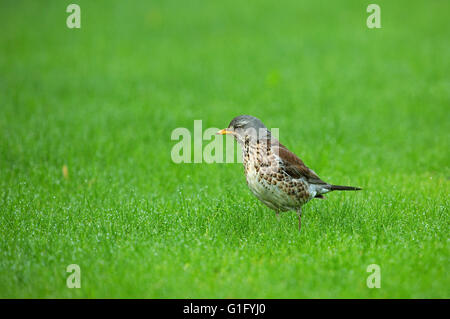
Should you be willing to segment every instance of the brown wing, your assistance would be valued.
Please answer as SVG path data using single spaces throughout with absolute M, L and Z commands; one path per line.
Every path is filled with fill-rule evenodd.
M 328 184 L 323 181 L 320 178 L 315 172 L 307 167 L 300 158 L 298 158 L 295 154 L 288 150 L 285 146 L 278 142 L 277 145 L 273 145 L 273 151 L 278 153 L 279 156 L 282 160 L 284 164 L 284 171 L 289 175 L 294 178 L 303 178 L 310 183 L 315 184 Z

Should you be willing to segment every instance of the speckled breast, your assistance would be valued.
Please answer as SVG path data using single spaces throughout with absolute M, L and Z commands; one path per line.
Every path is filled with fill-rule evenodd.
M 265 204 L 272 209 L 278 211 L 282 211 L 295 210 L 299 208 L 310 199 L 307 183 L 300 179 L 294 179 L 282 170 L 282 163 L 274 152 L 266 144 L 260 143 L 249 143 L 247 140 L 243 148 L 243 162 L 248 186 L 254 195 Z

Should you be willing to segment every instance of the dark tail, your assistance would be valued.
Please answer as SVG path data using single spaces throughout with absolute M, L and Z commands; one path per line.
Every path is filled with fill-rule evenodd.
M 356 191 L 361 190 L 361 188 L 349 186 L 331 185 L 329 185 L 329 189 L 332 191 L 338 190 L 339 191 Z

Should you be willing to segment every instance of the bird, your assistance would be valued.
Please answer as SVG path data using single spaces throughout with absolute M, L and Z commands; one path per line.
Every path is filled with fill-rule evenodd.
M 232 119 L 227 128 L 217 131 L 218 135 L 232 135 L 241 147 L 242 151 L 242 160 L 247 184 L 252 193 L 263 203 L 274 211 L 279 219 L 279 212 L 296 211 L 298 216 L 298 230 L 301 231 L 302 206 L 315 198 L 324 199 L 324 194 L 334 191 L 357 191 L 362 189 L 358 187 L 335 185 L 324 182 L 312 169 L 308 168 L 300 158 L 279 142 L 258 118 L 248 115 L 241 115 Z

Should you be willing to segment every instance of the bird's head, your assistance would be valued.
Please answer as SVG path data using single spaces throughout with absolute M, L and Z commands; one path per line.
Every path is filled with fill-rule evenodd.
M 271 139 L 271 133 L 266 127 L 258 118 L 248 115 L 242 115 L 234 118 L 230 123 L 227 128 L 221 130 L 216 133 L 222 135 L 229 134 L 234 136 L 238 142 L 243 143 L 247 139 L 254 140 L 267 139 Z

